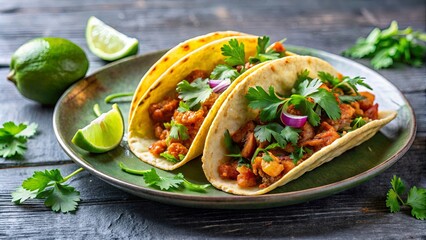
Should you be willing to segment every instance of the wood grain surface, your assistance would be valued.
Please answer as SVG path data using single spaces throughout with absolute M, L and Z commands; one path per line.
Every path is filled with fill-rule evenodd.
M 187 1 L 179 0 L 159 1 L 101 0 L 67 1 L 16 0 L 12 1 L 0 0 L 0 121 L 35 122 L 39 124 L 39 134 L 30 141 L 24 158 L 12 160 L 0 158 L 0 238 L 9 239 L 147 239 L 267 238 L 382 239 L 426 239 L 426 223 L 411 217 L 408 208 L 399 213 L 391 214 L 384 204 L 391 177 L 395 174 L 403 178 L 411 186 L 426 187 L 426 67 L 416 68 L 399 65 L 391 69 L 378 71 L 402 91 L 415 110 L 418 128 L 416 138 L 410 150 L 393 166 L 382 174 L 360 186 L 326 198 L 292 206 L 259 210 L 213 210 L 185 208 L 166 205 L 135 197 L 113 187 L 85 172 L 78 175 L 71 182 L 81 193 L 82 201 L 76 214 L 55 214 L 37 200 L 18 207 L 12 203 L 10 193 L 36 170 L 58 168 L 66 174 L 78 168 L 61 149 L 53 133 L 52 122 L 53 108 L 40 105 L 22 97 L 11 83 L 5 80 L 11 55 L 20 45 L 33 38 L 44 36 L 54 36 L 67 38 L 81 46 L 86 52 L 90 62 L 89 74 L 107 63 L 89 53 L 85 40 L 85 26 L 88 18 L 94 15 L 124 33 L 140 40 L 140 54 L 171 47 L 190 37 L 217 30 L 236 30 L 260 35 L 268 34 L 274 41 L 286 37 L 287 43 L 319 49 L 338 54 L 355 42 L 358 37 L 367 35 L 375 25 L 384 29 L 392 20 L 397 20 L 401 27 L 411 26 L 425 32 L 426 6 L 425 1 L 331 1 L 300 0 L 296 1 L 211 1 L 203 0 Z M 368 61 L 356 60 L 368 67 Z

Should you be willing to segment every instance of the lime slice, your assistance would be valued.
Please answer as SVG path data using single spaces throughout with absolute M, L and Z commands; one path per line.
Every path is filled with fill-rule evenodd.
M 101 153 L 106 152 L 113 149 L 119 145 L 124 134 L 124 121 L 120 110 L 117 104 L 114 104 L 109 112 L 101 114 L 99 117 L 94 120 L 87 126 L 77 131 L 72 140 L 75 145 L 83 149 L 93 153 Z
M 108 61 L 112 61 L 128 56 L 136 54 L 138 50 L 138 40 L 134 38 L 131 38 L 121 33 L 109 26 L 104 23 L 95 17 L 91 16 L 89 19 L 86 28 L 86 40 L 89 47 L 92 53 L 101 58 Z

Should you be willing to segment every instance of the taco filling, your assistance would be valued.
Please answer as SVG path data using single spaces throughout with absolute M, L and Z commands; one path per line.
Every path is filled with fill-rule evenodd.
M 280 58 L 286 55 L 286 50 L 281 42 L 274 43 L 271 47 L 267 48 L 269 44 L 269 37 L 266 36 L 258 38 L 257 52 L 255 56 L 250 56 L 246 62 L 245 52 L 243 43 L 239 43 L 236 39 L 232 39 L 221 48 L 225 63 L 217 65 L 211 72 L 195 69 L 187 76 L 183 80 L 177 84 L 176 91 L 173 96 L 168 96 L 161 101 L 156 103 L 150 104 L 148 111 L 151 119 L 154 125 L 154 135 L 158 140 L 149 146 L 149 152 L 158 157 L 162 157 L 171 162 L 176 163 L 184 159 L 205 118 L 220 94 L 226 90 L 232 82 L 249 69 L 261 63 L 266 61 Z
M 318 78 L 313 79 L 308 77 L 310 73 L 306 70 L 300 73 L 290 95 L 284 96 L 277 94 L 272 86 L 268 90 L 258 86 L 249 88 L 245 97 L 250 108 L 258 111 L 257 117 L 253 120 L 247 122 L 236 131 L 231 134 L 226 129 L 224 138 L 227 154 L 218 166 L 217 170 L 220 177 L 225 180 L 235 180 L 240 188 L 246 188 L 257 187 L 263 189 L 274 183 L 313 154 L 348 133 L 362 126 L 371 121 L 378 119 L 378 104 L 374 103 L 375 95 L 370 92 L 359 92 L 357 87 L 362 86 L 371 90 L 370 86 L 365 83 L 363 77 L 344 77 L 340 75 L 336 77 L 326 72 L 318 72 Z

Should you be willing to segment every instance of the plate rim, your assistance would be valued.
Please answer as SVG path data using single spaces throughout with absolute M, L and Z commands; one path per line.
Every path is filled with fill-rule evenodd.
M 266 208 L 276 206 L 274 203 L 279 206 L 290 205 L 311 200 L 325 197 L 331 195 L 358 185 L 376 176 L 390 167 L 402 157 L 410 148 L 415 139 L 417 128 L 417 124 L 414 111 L 409 101 L 397 87 L 379 73 L 357 62 L 338 55 L 321 50 L 302 46 L 292 45 L 287 45 L 287 49 L 299 49 L 312 52 L 319 55 L 348 64 L 356 66 L 362 70 L 374 73 L 390 84 L 408 106 L 409 114 L 412 119 L 412 125 L 410 125 L 408 141 L 405 141 L 403 147 L 383 162 L 363 172 L 340 181 L 316 187 L 301 190 L 282 193 L 270 193 L 262 195 L 252 196 L 242 196 L 229 194 L 229 196 L 213 196 L 191 195 L 182 193 L 162 191 L 157 189 L 142 186 L 127 182 L 101 172 L 84 160 L 75 155 L 67 145 L 64 138 L 59 131 L 59 110 L 63 101 L 74 88 L 83 83 L 85 79 L 89 79 L 98 74 L 111 67 L 129 62 L 136 59 L 158 54 L 165 53 L 168 49 L 159 50 L 125 58 L 105 65 L 96 70 L 78 81 L 68 88 L 57 102 L 54 109 L 53 116 L 53 127 L 55 136 L 61 147 L 70 158 L 78 165 L 102 180 L 118 188 L 139 196 L 144 197 L 168 204 L 208 208 L 228 208 L 231 201 L 233 206 L 240 203 L 245 205 L 238 208 L 259 208 L 259 203 L 272 203 L 270 207 L 264 204 L 260 207 Z M 280 202 L 287 198 L 293 203 Z M 192 204 L 201 200 L 201 204 Z M 171 198 L 177 201 L 170 201 Z

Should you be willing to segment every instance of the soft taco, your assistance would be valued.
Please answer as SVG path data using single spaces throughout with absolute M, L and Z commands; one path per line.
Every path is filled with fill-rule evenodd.
M 135 111 L 129 127 L 128 143 L 133 153 L 142 160 L 161 169 L 170 170 L 178 168 L 201 154 L 203 150 L 205 137 L 212 121 L 218 109 L 230 91 L 250 73 L 268 61 L 293 54 L 286 51 L 282 43 L 278 42 L 267 48 L 269 44 L 269 37 L 238 36 L 216 40 L 186 55 L 163 73 L 158 79 L 147 91 L 140 101 Z
M 359 91 L 359 87 L 370 88 L 362 77 L 344 77 L 328 63 L 318 58 L 305 56 L 292 56 L 272 61 L 255 70 L 229 94 L 216 115 L 207 135 L 202 160 L 204 173 L 213 186 L 226 192 L 242 195 L 257 195 L 266 193 L 293 180 L 340 155 L 367 140 L 377 133 L 379 129 L 396 117 L 396 112 L 392 111 L 379 112 L 374 94 L 369 91 Z
M 134 114 L 134 111 L 138 105 L 140 100 L 152 84 L 170 67 L 176 62 L 191 52 L 211 42 L 224 38 L 234 36 L 240 36 L 249 35 L 244 33 L 232 31 L 223 31 L 219 32 L 214 32 L 207 34 L 195 37 L 185 41 L 179 44 L 165 53 L 145 74 L 142 78 L 133 96 L 133 97 L 129 112 L 128 120 L 129 124 Z

